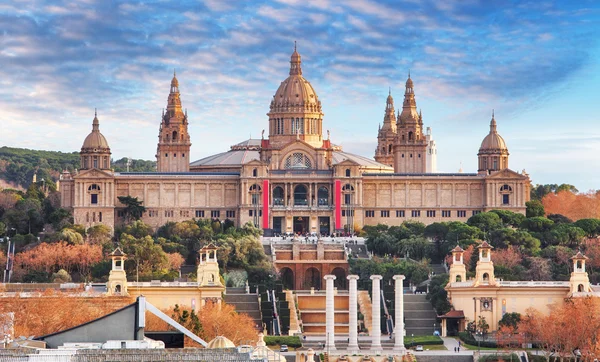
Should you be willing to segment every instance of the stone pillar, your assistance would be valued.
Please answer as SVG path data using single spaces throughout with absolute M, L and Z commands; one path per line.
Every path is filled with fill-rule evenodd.
M 394 329 L 395 333 L 395 337 L 394 352 L 399 354 L 404 355 L 406 352 L 404 344 L 404 308 L 403 304 L 404 300 L 403 295 L 403 282 L 406 276 L 402 275 L 396 275 L 392 278 L 395 280 L 395 325 Z
M 335 336 L 335 328 L 334 324 L 335 320 L 334 299 L 334 281 L 337 277 L 334 275 L 325 275 L 324 278 L 326 281 L 326 340 L 325 349 L 328 351 L 335 351 L 335 344 L 334 340 Z
M 353 354 L 359 351 L 358 341 L 357 310 L 357 281 L 360 277 L 357 275 L 350 275 L 346 277 L 349 281 L 349 338 L 348 351 Z
M 381 301 L 380 282 L 382 279 L 382 275 L 373 275 L 369 278 L 372 280 L 372 320 L 371 333 L 370 333 L 372 341 L 371 348 L 372 352 L 380 351 L 382 350 L 381 341 L 381 326 L 380 305 Z

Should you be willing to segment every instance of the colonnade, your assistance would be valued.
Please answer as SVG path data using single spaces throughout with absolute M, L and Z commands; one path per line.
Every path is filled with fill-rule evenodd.
M 371 344 L 370 350 L 372 353 L 383 352 L 381 341 L 381 280 L 383 279 L 381 275 L 373 275 L 369 278 L 372 280 L 372 324 L 370 328 Z M 396 354 L 403 355 L 407 352 L 404 345 L 404 328 L 403 287 L 404 275 L 395 275 L 393 278 L 395 282 L 395 325 L 394 329 L 395 337 L 395 341 L 393 350 Z M 357 282 L 360 276 L 354 275 L 348 275 L 349 285 L 349 334 L 347 352 L 354 354 L 359 352 L 357 326 L 358 328 L 358 314 L 357 307 L 358 297 Z M 325 275 L 324 278 L 326 282 L 326 339 L 325 348 L 329 351 L 335 351 L 335 316 L 334 283 L 336 276 L 332 275 Z

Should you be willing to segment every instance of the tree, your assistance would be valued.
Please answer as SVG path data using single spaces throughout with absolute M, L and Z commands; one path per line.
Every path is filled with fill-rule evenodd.
M 207 302 L 199 312 L 198 316 L 203 329 L 201 336 L 203 339 L 209 341 L 218 336 L 225 336 L 237 345 L 241 345 L 244 341 L 253 340 L 257 340 L 257 330 L 253 319 L 245 313 L 237 313 L 233 305 L 223 303 L 219 304 L 211 302 Z
M 592 238 L 598 236 L 600 233 L 600 219 L 588 218 L 584 219 L 580 219 L 575 222 L 574 221 L 574 225 L 580 228 L 584 231 L 586 236 Z
M 435 222 L 426 226 L 424 230 L 424 236 L 433 240 L 437 242 L 446 241 L 446 236 L 449 230 L 449 226 L 445 223 Z
M 537 200 L 533 200 L 526 202 L 526 216 L 527 218 L 536 217 L 543 217 L 545 214 L 544 206 L 541 201 Z
M 119 196 L 118 198 L 119 202 L 125 206 L 124 211 L 125 219 L 129 221 L 132 220 L 139 220 L 142 216 L 146 209 L 143 205 L 143 201 L 139 201 L 137 197 L 125 196 Z
M 525 215 L 507 210 L 491 210 L 490 212 L 497 214 L 501 219 L 503 223 L 507 226 L 516 227 L 518 227 L 525 218 Z
M 54 273 L 53 274 L 51 279 L 52 279 L 54 283 L 67 283 L 72 281 L 72 279 L 68 272 L 61 268 L 58 272 Z
M 520 313 L 512 312 L 513 313 L 508 313 L 504 314 L 499 322 L 499 325 L 509 327 L 513 332 L 513 333 L 518 331 L 518 326 L 521 321 L 521 315 Z
M 570 224 L 574 221 L 565 216 L 560 214 L 550 214 L 546 217 L 551 220 L 556 224 Z
M 520 228 L 533 232 L 544 232 L 550 230 L 554 223 L 553 221 L 548 219 L 544 217 L 535 216 L 533 217 L 529 217 L 521 223 Z
M 111 229 L 107 226 L 102 224 L 98 224 L 89 228 L 87 231 L 87 241 L 92 244 L 95 244 L 105 246 L 105 245 L 110 246 L 112 243 L 112 234 Z
M 514 246 L 510 246 L 505 249 L 497 249 L 491 256 L 495 266 L 502 266 L 511 269 L 515 267 L 521 263 L 523 259 L 522 255 L 518 249 Z
M 484 212 L 471 216 L 467 221 L 468 225 L 476 227 L 484 232 L 490 232 L 499 228 L 503 227 L 502 221 L 498 214 L 490 212 Z
M 490 327 L 484 316 L 478 316 L 477 327 L 477 329 L 483 333 L 484 339 Z

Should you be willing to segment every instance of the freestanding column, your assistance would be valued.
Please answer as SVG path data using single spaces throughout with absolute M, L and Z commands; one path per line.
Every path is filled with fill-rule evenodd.
M 335 329 L 334 322 L 335 324 L 334 303 L 334 280 L 336 279 L 336 275 L 325 275 L 324 278 L 326 281 L 326 343 L 325 347 L 326 351 L 335 351 L 335 344 L 334 340 L 335 334 Z
M 394 352 L 403 355 L 407 352 L 404 345 L 404 323 L 403 292 L 403 282 L 406 276 L 402 275 L 396 275 L 392 278 L 395 280 L 395 329 L 394 327 L 395 335 L 395 339 Z
M 369 278 L 372 280 L 372 319 L 371 336 L 372 340 L 371 349 L 373 351 L 382 351 L 381 339 L 380 302 L 380 282 L 382 279 L 382 275 L 373 275 Z
M 358 341 L 357 324 L 357 281 L 360 277 L 357 275 L 350 275 L 346 277 L 349 281 L 349 337 L 348 352 L 355 353 L 359 351 Z

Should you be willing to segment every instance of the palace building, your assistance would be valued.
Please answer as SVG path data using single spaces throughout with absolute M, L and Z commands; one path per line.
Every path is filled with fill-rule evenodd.
M 304 78 L 300 54 L 295 49 L 291 57 L 289 75 L 276 90 L 268 110 L 268 134 L 260 139 L 249 139 L 233 145 L 229 150 L 189 163 L 191 136 L 188 132 L 189 118 L 183 110 L 179 82 L 175 74 L 172 78 L 166 111 L 161 118 L 157 151 L 157 172 L 113 172 L 110 163 L 111 152 L 108 142 L 101 132 L 97 114 L 92 123 L 92 132 L 86 137 L 81 150 L 81 168 L 73 173 L 63 172 L 60 183 L 62 206 L 72 210 L 76 223 L 89 227 L 98 224 L 104 224 L 112 228 L 123 221 L 123 206 L 118 199 L 119 195 L 139 198 L 147 209 L 142 220 L 156 228 L 168 222 L 195 218 L 230 219 L 238 226 L 251 221 L 265 230 L 265 234 L 290 232 L 327 234 L 346 229 L 378 224 L 398 225 L 407 219 L 428 223 L 443 221 L 465 221 L 474 214 L 493 209 L 503 209 L 525 213 L 525 202 L 529 200 L 530 179 L 525 172 L 515 172 L 508 168 L 509 153 L 504 139 L 498 134 L 496 119 L 492 116 L 489 134 L 485 136 L 478 153 L 478 171 L 473 173 L 436 173 L 436 157 L 437 151 L 430 128 L 425 128 L 422 114 L 417 108 L 413 79 L 407 78 L 402 108 L 396 113 L 391 93 L 387 98 L 382 126 L 377 136 L 378 144 L 373 159 L 346 152 L 329 138 L 329 131 L 324 134 L 324 109 L 313 86 Z

